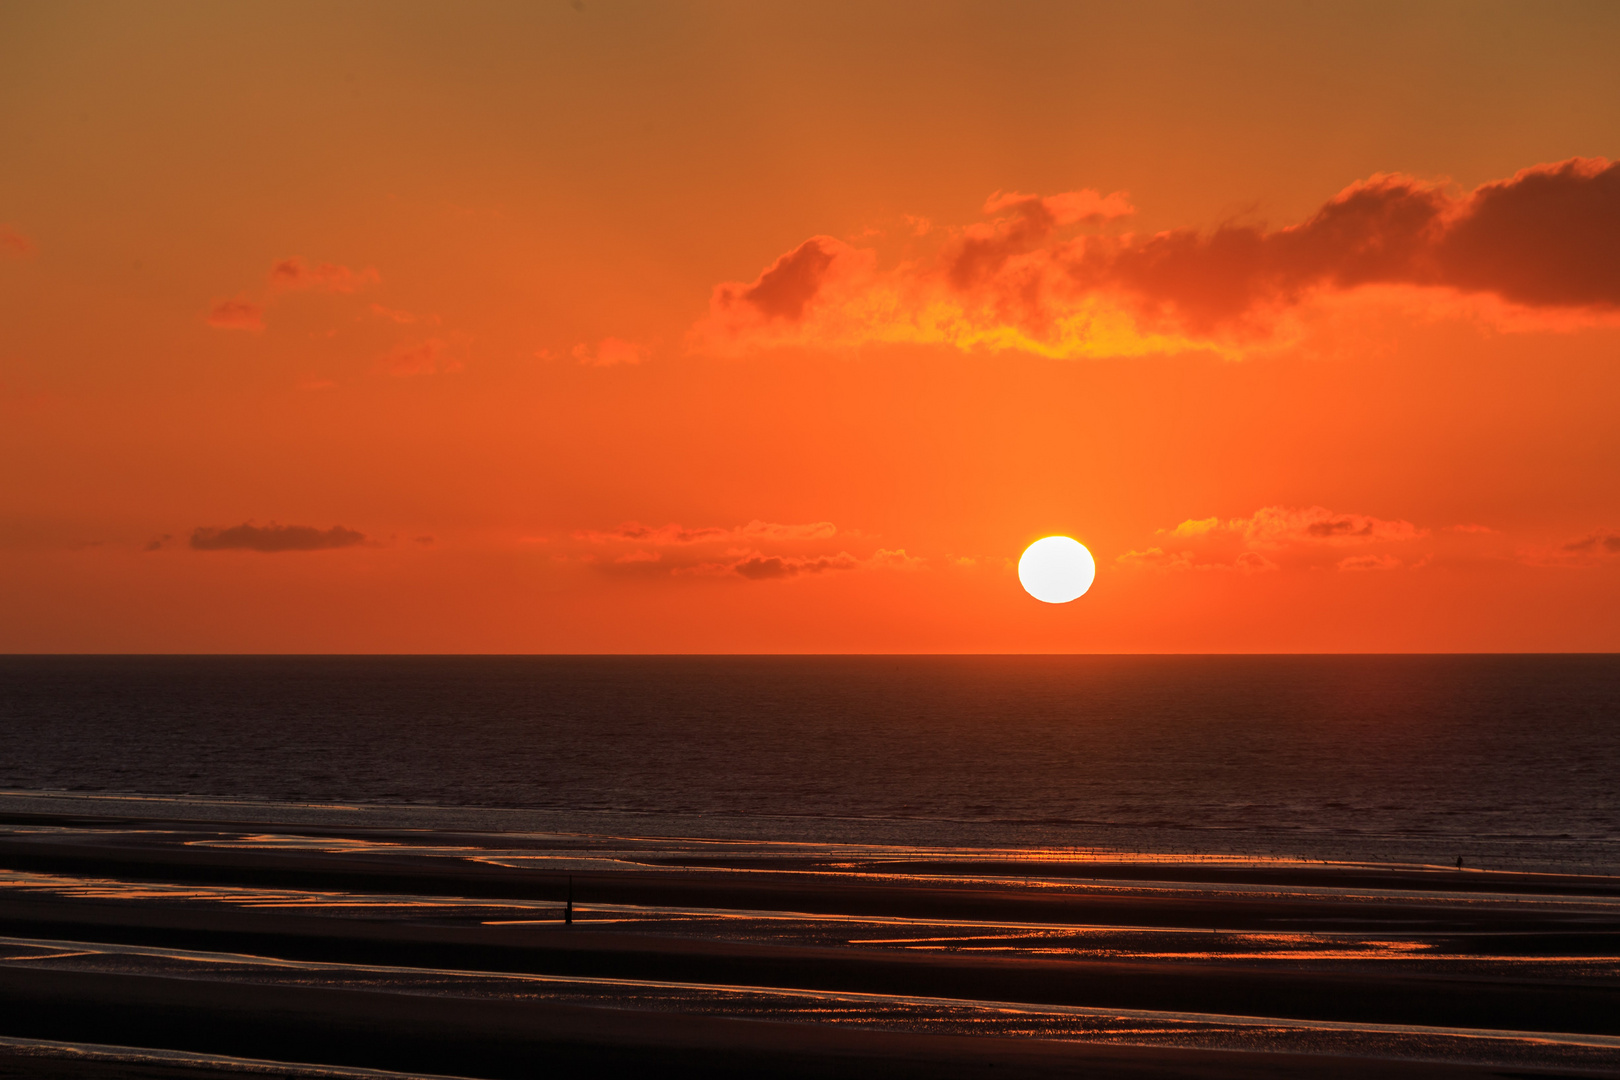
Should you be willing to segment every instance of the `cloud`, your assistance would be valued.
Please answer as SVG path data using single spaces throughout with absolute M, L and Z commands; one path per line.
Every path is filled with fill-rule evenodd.
M 31 240 L 8 225 L 0 224 L 0 255 L 4 255 L 21 258 L 31 256 L 38 250 Z
M 1128 566 L 1147 567 L 1169 570 L 1192 569 L 1194 566 L 1190 552 L 1167 552 L 1161 547 L 1154 546 L 1141 550 L 1132 549 L 1116 557 L 1116 561 Z
M 1260 573 L 1279 569 L 1278 563 L 1257 551 L 1245 550 L 1225 558 L 1199 557 L 1198 553 L 1189 550 L 1171 551 L 1155 546 L 1140 551 L 1132 549 L 1117 557 L 1117 561 L 1127 566 L 1144 567 L 1167 571 L 1204 570 L 1238 571 L 1244 573 Z
M 1084 222 L 1097 222 L 1135 212 L 1124 193 L 1117 192 L 1104 197 L 1094 191 L 1082 190 L 1043 198 L 1019 193 L 993 194 L 982 207 L 986 214 L 1009 211 L 1005 216 L 966 228 L 946 252 L 945 269 L 948 282 L 964 291 L 1001 273 L 1017 257 L 1040 247 L 1051 238 L 1058 227 Z
M 606 531 L 578 531 L 574 538 L 596 543 L 613 542 L 629 542 L 654 545 L 685 545 L 703 543 L 755 541 L 799 541 L 827 539 L 837 534 L 837 527 L 826 521 L 794 525 L 765 522 L 756 519 L 742 526 L 727 528 L 710 526 L 690 528 L 674 523 L 653 527 L 630 521 Z
M 732 574 L 754 581 L 782 579 L 837 570 L 853 570 L 861 565 L 860 561 L 845 551 L 832 555 L 807 557 L 772 555 L 754 553 L 725 563 L 704 563 L 686 572 L 706 574 Z
M 1620 533 L 1605 531 L 1597 531 L 1562 545 L 1561 550 L 1570 554 L 1585 555 L 1620 555 Z
M 1274 336 L 1287 314 L 1313 299 L 1374 287 L 1488 301 L 1514 326 L 1563 327 L 1620 318 L 1620 165 L 1601 158 L 1574 158 L 1533 167 L 1466 192 L 1402 174 L 1377 175 L 1349 186 L 1300 223 L 1281 228 L 1231 223 L 1209 230 L 1182 228 L 1151 234 L 1102 231 L 1103 224 L 1133 212 L 1125 193 L 1070 192 L 1047 197 L 997 192 L 983 206 L 989 220 L 928 233 L 942 237 L 932 251 L 881 269 L 876 252 L 824 236 L 812 237 L 776 260 L 751 283 L 726 282 L 714 289 L 708 314 L 693 330 L 694 346 L 720 352 L 784 346 L 849 347 L 872 343 L 934 343 L 966 349 L 1016 349 L 1050 356 L 1125 355 L 1204 348 L 1232 355 Z
M 1375 549 L 1392 544 L 1404 544 L 1428 536 L 1428 531 L 1402 519 L 1383 519 L 1364 514 L 1336 512 L 1320 506 L 1297 508 L 1267 505 L 1244 517 L 1223 520 L 1216 516 L 1185 520 L 1172 528 L 1157 530 L 1155 546 L 1127 552 L 1116 559 L 1123 565 L 1164 570 L 1235 570 L 1250 574 L 1287 568 L 1332 567 L 1343 570 L 1386 569 L 1401 565 L 1400 559 Z
M 257 332 L 265 329 L 265 310 L 283 293 L 294 291 L 318 291 L 350 294 L 361 288 L 378 283 L 380 279 L 375 269 L 370 268 L 357 272 L 345 266 L 329 263 L 322 263 L 311 266 L 298 256 L 274 261 L 267 279 L 268 296 L 264 302 L 257 302 L 242 294 L 233 299 L 215 301 L 205 318 L 207 325 L 222 329 L 237 329 Z M 373 310 L 399 321 L 399 316 L 409 313 L 395 312 L 373 305 Z
M 1234 568 L 1247 573 L 1256 573 L 1277 570 L 1279 565 L 1257 551 L 1245 551 L 1236 556 L 1233 562 Z
M 1207 530 L 1212 532 L 1222 528 L 1242 533 L 1247 542 L 1255 546 L 1276 546 L 1304 541 L 1340 544 L 1370 541 L 1401 541 L 1414 539 L 1426 534 L 1410 522 L 1402 520 L 1384 520 L 1361 514 L 1340 514 L 1318 506 L 1305 509 L 1295 509 L 1274 506 L 1262 508 L 1246 519 L 1237 519 Z
M 299 257 L 290 257 L 274 261 L 269 274 L 268 284 L 272 291 L 299 291 L 310 290 L 350 294 L 361 288 L 379 283 L 380 277 L 373 267 L 357 272 L 346 266 L 330 263 L 321 263 L 311 266 Z
M 1221 523 L 1217 517 L 1212 516 L 1208 518 L 1195 520 L 1189 519 L 1176 526 L 1171 535 L 1179 537 L 1187 537 L 1207 535 L 1219 528 Z
M 815 236 L 779 258 L 751 283 L 724 283 L 716 287 L 711 298 L 709 319 L 698 331 L 715 343 L 790 343 L 867 289 L 876 263 L 875 254 L 828 236 Z
M 393 309 L 377 303 L 370 303 L 369 310 L 376 316 L 404 325 L 412 324 L 417 321 L 417 316 L 408 311 Z
M 444 355 L 448 346 L 446 341 L 436 338 L 431 338 L 417 343 L 398 347 L 382 357 L 379 363 L 380 368 L 388 374 L 397 377 L 408 377 L 441 373 L 452 373 L 462 370 L 461 361 L 446 359 Z
M 644 349 L 639 345 L 613 337 L 605 337 L 593 348 L 584 343 L 576 345 L 571 353 L 580 363 L 592 366 L 614 366 L 639 364 L 646 358 Z
M 1620 163 L 1597 158 L 1573 158 L 1563 162 L 1523 170 L 1510 179 L 1483 185 L 1454 208 L 1435 244 L 1437 274 L 1443 282 L 1465 290 L 1493 292 L 1510 301 L 1532 306 L 1587 306 L 1613 308 L 1620 305 Z M 1422 277 L 1427 269 L 1419 266 L 1415 276 Z
M 894 549 L 884 549 L 880 548 L 866 561 L 868 565 L 876 567 L 887 567 L 903 570 L 913 570 L 922 568 L 927 562 L 925 558 L 910 556 L 904 548 Z
M 244 298 L 239 298 L 215 301 L 205 316 L 205 322 L 210 326 L 218 329 L 241 330 L 259 332 L 264 329 L 264 310 L 262 306 Z
M 765 317 L 797 321 L 803 317 L 805 306 L 819 291 L 823 279 L 835 258 L 840 246 L 829 238 L 817 237 L 808 240 L 792 252 L 782 256 L 753 283 L 731 294 L 722 294 L 722 302 L 748 304 Z
M 654 527 L 631 521 L 608 530 L 574 531 L 571 539 L 588 547 L 577 557 L 607 573 L 712 578 L 740 578 L 751 581 L 778 580 L 845 570 L 919 570 L 927 561 L 900 548 L 878 548 L 865 557 L 843 550 L 831 550 L 831 542 L 840 532 L 833 523 L 825 521 L 794 524 L 775 523 L 756 519 L 739 526 L 686 526 L 674 523 Z
M 843 550 L 834 554 L 812 555 L 769 554 L 756 551 L 731 552 L 725 560 L 713 560 L 672 567 L 669 572 L 676 575 L 737 576 L 753 581 L 782 579 L 828 572 L 874 569 L 919 570 L 926 564 L 925 559 L 908 555 L 903 549 L 879 549 L 870 557 L 863 559 Z M 638 561 L 657 560 L 658 555 L 638 551 Z M 621 557 L 620 562 L 630 561 Z
M 1397 570 L 1403 563 L 1398 557 L 1386 554 L 1365 554 L 1367 555 L 1350 556 L 1340 560 L 1335 567 L 1341 571 Z
M 712 294 L 709 312 L 691 331 L 692 347 L 723 354 L 779 347 L 847 348 L 870 344 L 946 344 L 962 349 L 1017 349 L 1054 356 L 1138 353 L 1201 347 L 1198 342 L 1138 328 L 1124 308 L 1078 289 L 1061 265 L 1084 241 L 1065 232 L 1130 212 L 1126 195 L 1079 191 L 1045 197 L 997 193 L 985 203 L 990 220 L 956 228 L 928 228 L 936 246 L 929 255 L 880 268 L 877 252 L 826 236 L 813 237 L 778 259 L 752 283 L 722 282 Z
M 1620 556 L 1620 531 L 1604 528 L 1600 528 L 1560 543 L 1523 545 L 1513 551 L 1513 557 L 1522 564 L 1541 567 L 1586 568 L 1609 564 Z
M 309 526 L 283 526 L 272 523 L 265 526 L 246 524 L 226 528 L 200 527 L 193 530 L 189 546 L 198 551 L 247 550 L 269 553 L 324 550 L 354 546 L 366 539 L 362 533 L 340 526 L 322 530 Z
M 1014 192 L 1004 193 L 998 191 L 987 199 L 983 209 L 987 215 L 1005 210 L 1013 210 L 1033 218 L 1048 219 L 1055 225 L 1066 225 L 1089 221 L 1102 221 L 1134 214 L 1135 209 L 1124 192 L 1116 192 L 1104 197 L 1094 190 L 1082 190 L 1045 197 Z
M 1440 184 L 1401 175 L 1380 175 L 1347 187 L 1302 224 L 1274 231 L 1258 226 L 1226 226 L 1207 233 L 1180 229 L 1145 238 L 1125 237 L 1090 244 L 1065 266 L 1078 283 L 1124 294 L 1143 315 L 1206 334 L 1299 302 L 1312 291 L 1353 289 L 1365 285 L 1401 285 L 1448 289 L 1461 294 L 1486 294 L 1528 308 L 1588 308 L 1611 312 L 1620 307 L 1620 163 L 1579 158 L 1531 168 L 1457 196 Z

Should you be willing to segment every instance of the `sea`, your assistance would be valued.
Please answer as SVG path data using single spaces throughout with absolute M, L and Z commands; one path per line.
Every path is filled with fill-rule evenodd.
M 6 807 L 250 820 L 329 821 L 430 829 L 470 829 L 1027 851 L 1176 858 L 1260 858 L 1437 865 L 1570 873 L 1620 873 L 1620 655 L 1359 655 L 1353 656 L 20 656 L 0 657 L 0 790 Z

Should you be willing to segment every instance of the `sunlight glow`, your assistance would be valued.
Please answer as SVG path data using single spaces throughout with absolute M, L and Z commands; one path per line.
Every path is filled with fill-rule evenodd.
M 1095 564 L 1092 555 L 1084 545 L 1067 536 L 1049 536 L 1030 544 L 1020 559 L 1018 570 L 1020 582 L 1030 595 L 1045 603 L 1058 604 L 1069 602 L 1085 594 L 1094 580 Z

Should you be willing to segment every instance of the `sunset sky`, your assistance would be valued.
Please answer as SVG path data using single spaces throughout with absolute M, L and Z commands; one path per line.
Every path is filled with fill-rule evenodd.
M 1605 651 L 1620 648 L 1620 163 L 1620 4 L 569 3 L 52 3 L 0 6 L 0 651 L 529 652 Z M 1078 602 L 1045 606 L 1019 589 L 1015 560 L 1029 542 L 1059 532 L 1095 553 L 1097 582 Z

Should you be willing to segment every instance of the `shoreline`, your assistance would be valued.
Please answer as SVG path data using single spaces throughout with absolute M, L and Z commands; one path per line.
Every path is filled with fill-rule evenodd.
M 0 820 L 102 818 L 114 821 L 144 820 L 175 825 L 293 826 L 342 832 L 554 834 L 753 845 L 762 849 L 923 849 L 936 858 L 948 853 L 999 852 L 1008 857 L 1034 850 L 1049 860 L 1183 866 L 1190 864 L 1250 866 L 1326 864 L 1396 870 L 1452 871 L 1458 850 L 1468 849 L 1462 870 L 1549 876 L 1620 876 L 1620 837 L 1582 838 L 1509 835 L 1468 838 L 1456 836 L 1350 836 L 1297 831 L 1266 833 L 1229 828 L 1164 828 L 1098 823 L 1045 823 L 945 818 L 842 818 L 811 815 L 746 816 L 609 809 L 583 810 L 410 802 L 304 802 L 206 795 L 0 789 Z M 1544 851 L 1561 843 L 1581 846 L 1584 854 L 1548 856 Z M 1374 848 L 1408 857 L 1375 857 Z M 1107 842 L 1110 831 L 1132 839 Z

